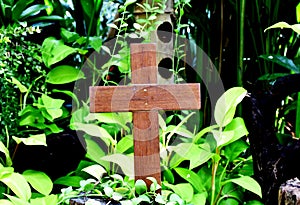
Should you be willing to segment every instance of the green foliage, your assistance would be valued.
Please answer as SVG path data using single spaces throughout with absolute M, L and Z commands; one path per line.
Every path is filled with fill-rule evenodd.
M 22 134 L 18 124 L 18 112 L 24 107 L 27 102 L 33 102 L 35 99 L 33 92 L 45 92 L 45 85 L 41 78 L 46 75 L 47 70 L 45 68 L 42 61 L 40 51 L 41 47 L 37 44 L 25 40 L 30 34 L 39 32 L 39 28 L 23 27 L 19 25 L 9 26 L 9 27 L 0 29 L 0 49 L 1 47 L 0 56 L 0 80 L 2 97 L 0 98 L 1 110 L 0 115 L 1 127 L 6 127 L 8 134 L 15 136 L 21 136 Z M 2 141 L 7 134 L 4 129 L 1 129 L 0 138 Z

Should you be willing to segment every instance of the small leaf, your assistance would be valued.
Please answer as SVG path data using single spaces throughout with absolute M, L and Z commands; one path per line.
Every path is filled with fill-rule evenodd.
M 67 57 L 68 56 L 77 52 L 77 49 L 70 47 L 64 44 L 65 43 L 61 40 L 57 40 L 53 37 L 49 37 L 45 39 L 42 45 L 42 57 L 43 61 L 48 68 L 52 65 L 61 61 Z M 41 18 L 43 17 L 38 17 Z
M 67 65 L 63 65 L 53 68 L 47 75 L 46 82 L 53 84 L 64 84 L 76 81 L 77 80 L 85 78 L 84 75 L 84 73 L 80 70 L 75 68 L 75 67 Z
M 102 46 L 102 39 L 99 37 L 90 37 L 89 39 L 89 43 L 94 50 L 98 52 L 100 52 L 100 50 Z
M 131 4 L 135 3 L 137 0 L 126 0 L 126 2 L 124 4 L 125 8 L 126 7 Z
M 295 24 L 291 25 L 285 22 L 280 22 L 276 23 L 273 25 L 265 29 L 264 32 L 265 32 L 270 29 L 275 28 L 289 28 L 293 30 L 297 33 L 300 34 L 300 24 Z
M 243 177 L 232 179 L 230 179 L 224 182 L 224 184 L 229 183 L 227 182 L 232 182 L 242 187 L 247 190 L 252 192 L 261 197 L 262 197 L 262 193 L 260 185 L 252 178 L 248 176 L 241 176 Z
M 202 192 L 206 191 L 205 186 L 204 188 L 203 183 L 201 179 L 196 173 L 191 170 L 185 168 L 181 168 L 179 167 L 174 169 L 180 176 L 191 184 L 195 189 L 198 193 L 202 193 Z
M 41 97 L 43 106 L 44 106 L 47 112 L 51 117 L 53 119 L 55 119 L 61 117 L 63 113 L 63 110 L 61 108 L 64 102 L 64 100 L 58 99 L 53 98 L 44 94 Z M 44 114 L 44 117 L 47 117 L 47 115 L 45 116 Z M 42 106 L 41 104 L 40 106 Z
M 135 186 L 135 191 L 138 192 L 136 193 L 140 195 L 146 192 L 147 190 L 147 186 L 144 180 L 138 179 L 137 181 L 136 179 Z
M 120 166 L 125 175 L 134 177 L 133 169 L 134 171 L 134 167 L 133 156 L 129 156 L 122 154 L 111 154 L 113 155 L 108 155 L 101 158 L 101 160 L 108 161 L 108 162 L 112 162 Z
M 22 200 L 28 201 L 31 197 L 31 191 L 30 187 L 25 178 L 21 174 L 17 173 L 12 173 L 0 179 L 1 183 L 2 182 L 11 189 L 11 190 L 16 196 Z
M 27 92 L 27 88 L 23 85 L 22 86 L 21 82 L 16 79 L 17 78 L 12 77 L 12 81 L 11 82 L 16 85 L 19 89 L 21 93 L 23 93 Z
M 107 23 L 107 26 L 115 29 L 118 30 L 118 29 L 117 25 L 113 23 L 109 23 L 108 25 Z
M 182 183 L 174 185 L 173 185 L 166 183 L 164 185 L 169 188 L 171 189 L 177 194 L 184 200 L 187 202 L 191 202 L 191 201 L 193 198 L 194 193 L 192 185 L 188 183 Z
M 43 172 L 31 170 L 25 170 L 22 175 L 25 177 L 25 178 L 36 191 L 46 196 L 47 195 L 49 195 L 52 190 L 53 186 L 53 184 L 50 178 Z
M 13 136 L 12 137 L 18 145 L 19 144 L 22 142 L 26 145 L 40 145 L 47 146 L 46 139 L 46 135 L 44 134 L 37 134 L 35 135 L 31 135 L 30 137 L 26 138 L 20 138 Z
M 54 184 L 56 184 L 72 187 L 78 187 L 79 189 L 80 185 L 80 181 L 84 180 L 83 179 L 82 177 L 76 176 L 64 176 L 59 178 L 54 181 Z
M 226 91 L 218 100 L 215 107 L 214 115 L 216 122 L 217 123 L 219 127 L 223 127 L 230 123 L 235 115 L 235 111 L 237 106 L 243 99 L 246 96 L 247 92 L 244 88 L 240 87 L 233 87 Z
M 93 165 L 92 165 L 81 170 L 89 174 L 94 177 L 98 180 L 100 180 L 102 177 L 104 173 L 105 175 L 106 171 L 102 166 L 101 166 L 97 164 Z
M 114 192 L 112 188 L 108 186 L 104 187 L 104 192 L 106 196 L 111 197 L 112 197 L 113 193 Z

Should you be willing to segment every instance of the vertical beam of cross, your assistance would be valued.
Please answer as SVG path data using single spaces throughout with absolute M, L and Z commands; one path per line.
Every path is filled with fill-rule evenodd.
M 150 176 L 154 177 L 160 185 L 161 179 L 159 143 L 158 110 L 151 110 L 149 111 L 133 111 L 133 121 L 134 129 L 133 127 L 134 141 L 134 159 L 135 179 L 142 179 L 147 182 L 146 178 Z M 156 48 L 155 44 L 131 44 L 131 58 L 132 84 L 157 84 L 157 79 Z M 147 102 L 145 102 L 145 106 L 147 106 Z

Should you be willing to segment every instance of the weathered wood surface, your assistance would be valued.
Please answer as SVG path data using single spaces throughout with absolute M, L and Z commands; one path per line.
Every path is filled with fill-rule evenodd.
M 200 102 L 196 99 L 200 99 L 199 92 L 200 88 L 199 84 L 185 84 L 163 85 L 143 85 L 121 86 L 107 86 L 103 87 L 99 86 L 91 87 L 90 90 L 90 100 L 96 102 L 92 104 L 90 109 L 94 112 L 115 112 L 138 111 L 161 110 L 188 110 L 193 109 L 196 107 L 200 107 Z M 189 97 L 194 96 L 193 99 Z
M 148 186 L 152 183 L 145 178 L 149 177 L 154 177 L 160 185 L 161 181 L 160 156 L 159 143 L 159 134 L 158 111 L 160 109 L 167 110 L 200 109 L 200 84 L 194 84 L 162 85 L 157 85 L 156 44 L 131 44 L 131 86 L 102 86 L 90 87 L 90 112 L 108 112 L 133 111 L 134 159 L 134 166 L 135 180 L 140 179 L 145 180 Z
M 300 205 L 300 181 L 298 178 L 294 178 L 289 180 L 285 183 L 281 185 L 279 189 L 278 200 L 278 205 Z

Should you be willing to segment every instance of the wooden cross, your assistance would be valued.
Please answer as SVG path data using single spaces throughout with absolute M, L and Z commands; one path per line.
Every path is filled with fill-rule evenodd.
M 200 84 L 183 84 L 157 85 L 156 44 L 131 44 L 130 48 L 131 58 L 131 85 L 127 86 L 96 86 L 90 87 L 90 112 L 133 112 L 133 125 L 134 147 L 134 165 L 135 179 L 144 179 L 149 186 L 149 182 L 146 178 L 150 176 L 155 178 L 160 185 L 161 181 L 160 156 L 159 143 L 159 135 L 158 110 L 183 110 L 200 109 Z

